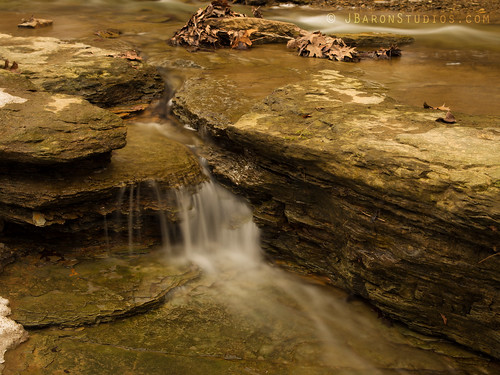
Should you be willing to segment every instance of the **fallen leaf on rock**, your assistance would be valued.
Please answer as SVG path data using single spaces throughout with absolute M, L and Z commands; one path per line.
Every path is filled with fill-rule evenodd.
M 250 35 L 256 31 L 258 31 L 255 29 L 248 29 L 250 30 L 231 31 L 227 34 L 231 37 L 231 48 L 236 49 L 247 49 L 252 45 L 252 41 L 250 39 Z
M 441 122 L 445 123 L 450 124 L 456 123 L 456 120 L 452 113 L 449 111 L 445 114 L 447 115 L 443 118 L 440 118 L 436 119 L 437 122 Z
M 445 315 L 441 313 L 440 314 L 440 315 L 443 321 L 444 325 L 447 325 L 447 321 L 448 321 Z
M 31 18 L 27 19 L 22 19 L 20 24 L 18 24 L 18 27 L 25 28 L 35 28 L 51 26 L 53 24 L 53 20 L 45 19 L 38 19 L 31 16 Z
M 430 109 L 446 111 L 450 111 L 450 109 L 448 106 L 447 108 L 445 104 L 441 105 L 443 106 L 434 107 L 429 105 L 425 102 L 424 101 L 423 107 L 426 109 Z
M 71 271 L 69 275 L 70 277 L 77 276 L 78 274 L 78 272 L 73 268 L 71 268 Z
M 287 44 L 287 48 L 299 50 L 298 51 L 299 56 L 322 58 L 327 58 L 331 60 L 344 61 L 354 61 L 356 57 L 356 49 L 352 47 L 347 46 L 343 40 L 339 38 L 333 38 L 325 35 L 318 31 L 314 32 L 310 32 L 297 38 L 290 40 Z

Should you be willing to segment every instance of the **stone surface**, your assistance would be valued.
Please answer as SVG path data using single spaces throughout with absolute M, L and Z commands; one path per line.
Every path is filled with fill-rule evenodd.
M 255 218 L 263 230 L 263 241 L 269 254 L 297 269 L 327 275 L 332 283 L 368 299 L 389 316 L 425 333 L 444 336 L 477 350 L 499 358 L 499 258 L 495 257 L 500 223 L 499 189 L 500 167 L 498 119 L 455 114 L 459 122 L 453 126 L 436 123 L 439 113 L 399 105 L 384 94 L 384 89 L 372 82 L 364 82 L 333 70 L 324 70 L 297 84 L 279 88 L 248 113 L 240 117 L 239 107 L 217 107 L 231 97 L 230 83 L 224 96 L 224 80 L 215 86 L 210 78 L 196 78 L 196 85 L 187 83 L 174 99 L 174 112 L 185 122 L 216 139 L 221 146 L 207 154 L 214 173 L 230 187 L 249 198 L 255 208 Z M 198 101 L 191 91 L 202 92 L 209 98 L 214 86 L 221 96 L 207 106 L 207 101 Z
M 164 83 L 155 68 L 141 61 L 130 61 L 120 56 L 127 51 L 116 51 L 106 50 L 77 42 L 70 42 L 48 37 L 15 37 L 5 34 L 0 34 L 0 57 L 17 62 L 22 75 L 29 77 L 36 86 L 51 92 L 81 96 L 85 99 L 94 104 L 104 107 L 142 103 L 148 103 L 162 95 L 164 88 Z
M 113 150 L 125 146 L 126 128 L 123 122 L 116 116 L 77 97 L 60 94 L 52 94 L 37 90 L 27 79 L 16 74 L 0 70 L 0 121 L 2 125 L 0 129 L 0 163 L 13 163 L 45 165 L 61 164 L 99 157 L 108 154 Z
M 200 374 L 207 375 L 230 374 L 295 374 L 299 375 L 340 374 L 384 375 L 395 374 L 495 374 L 499 365 L 436 339 L 421 336 L 399 326 L 387 327 L 369 307 L 359 301 L 346 303 L 343 295 L 333 290 L 305 284 L 298 280 L 290 280 L 282 273 L 260 268 L 257 280 L 245 272 L 227 278 L 227 274 L 217 275 L 217 280 L 204 276 L 174 291 L 163 306 L 148 312 L 108 323 L 71 329 L 49 329 L 32 331 L 30 341 L 7 353 L 4 375 L 17 374 L 51 374 L 68 372 L 82 374 Z M 324 310 L 323 306 L 329 306 L 331 310 Z M 282 289 L 284 284 L 291 289 Z
M 156 129 L 138 125 L 129 126 L 128 141 L 125 148 L 115 151 L 109 164 L 100 169 L 92 171 L 78 169 L 35 173 L 22 170 L 0 175 L 0 216 L 5 223 L 4 235 L 8 235 L 9 231 L 19 238 L 21 233 L 26 233 L 75 232 L 81 232 L 80 236 L 74 240 L 83 242 L 87 236 L 91 241 L 96 231 L 103 234 L 105 230 L 128 232 L 130 227 L 137 229 L 150 219 L 157 223 L 149 228 L 158 233 L 158 213 L 163 212 L 169 217 L 175 214 L 176 207 L 163 196 L 168 191 L 185 185 L 194 186 L 205 180 L 197 159 L 186 146 L 166 138 Z
M 109 321 L 143 312 L 161 304 L 169 292 L 198 276 L 196 269 L 177 269 L 164 263 L 165 254 L 159 251 L 148 254 L 115 257 L 105 255 L 98 258 L 91 258 L 76 254 L 66 254 L 64 259 L 48 261 L 37 256 L 28 256 L 8 266 L 0 276 L 0 294 L 10 299 L 13 313 L 10 318 L 21 324 L 26 328 L 37 328 L 50 326 L 73 327 Z

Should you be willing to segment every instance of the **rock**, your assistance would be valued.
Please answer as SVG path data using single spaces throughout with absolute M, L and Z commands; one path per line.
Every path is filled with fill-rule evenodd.
M 329 314 L 321 328 L 324 336 L 318 337 L 317 327 L 308 312 L 303 310 L 289 294 L 271 287 L 261 288 L 266 281 L 256 280 L 239 282 L 234 289 L 234 280 L 212 283 L 200 278 L 174 291 L 164 305 L 143 314 L 102 324 L 74 329 L 49 329 L 32 331 L 28 342 L 6 354 L 6 375 L 26 373 L 44 374 L 61 373 L 66 369 L 79 374 L 122 374 L 133 368 L 133 373 L 142 374 L 251 374 L 370 374 L 374 373 L 387 375 L 400 372 L 428 374 L 438 374 L 452 372 L 472 374 L 495 374 L 499 366 L 459 348 L 452 348 L 441 340 L 422 337 L 401 327 L 386 327 L 366 305 L 355 303 L 349 304 L 349 310 L 344 310 L 346 302 L 332 296 L 332 292 L 308 287 L 308 291 L 322 301 L 332 302 L 335 307 L 335 314 Z M 295 293 L 303 290 L 304 284 L 289 285 Z M 427 350 L 417 348 L 416 343 L 424 345 Z M 345 316 L 346 311 L 355 312 Z
M 376 48 L 383 47 L 387 48 L 393 45 L 397 45 L 399 46 L 412 43 L 416 40 L 413 37 L 406 35 L 387 33 L 365 32 L 367 33 L 336 33 L 330 36 L 337 38 L 340 38 L 344 40 L 346 44 L 350 46 L 354 46 L 359 48 L 368 47 L 372 47 Z
M 38 256 L 28 256 L 8 266 L 0 276 L 0 294 L 10 299 L 12 312 L 11 318 L 26 328 L 37 328 L 49 326 L 74 327 L 90 324 L 105 322 L 146 311 L 162 303 L 169 292 L 197 277 L 199 273 L 196 269 L 177 269 L 166 264 L 165 254 L 158 252 L 121 258 L 112 256 L 91 258 L 86 257 L 81 254 L 66 254 L 64 259 L 55 263 L 42 259 Z
M 24 28 L 39 28 L 43 27 L 52 26 L 53 22 L 53 20 L 46 19 L 42 19 L 34 18 L 33 16 L 29 19 L 23 19 L 21 23 L 17 25 L 19 26 L 17 27 Z
M 27 76 L 38 87 L 51 92 L 81 96 L 90 102 L 103 107 L 149 103 L 163 94 L 164 84 L 162 79 L 154 67 L 140 61 L 132 61 L 119 57 L 121 52 L 105 50 L 78 42 L 67 42 L 55 38 L 43 37 L 36 37 L 26 38 L 0 34 L 0 56 L 11 61 L 17 61 L 22 75 Z
M 291 23 L 260 18 L 248 17 L 234 17 L 232 18 L 210 18 L 205 20 L 205 23 L 213 27 L 227 31 L 234 31 L 254 29 L 257 31 L 251 34 L 251 38 L 253 44 L 280 43 L 285 43 L 290 39 L 298 37 L 303 30 L 296 25 Z
M 17 163 L 43 165 L 50 165 L 67 163 L 109 155 L 112 150 L 123 147 L 126 142 L 126 128 L 120 119 L 107 111 L 94 106 L 77 97 L 59 94 L 51 94 L 39 91 L 26 79 L 16 74 L 0 71 L 0 120 L 2 124 L 0 128 L 0 163 Z
M 27 340 L 28 335 L 21 325 L 17 323 L 13 320 L 7 317 L 12 313 L 9 307 L 8 308 L 9 301 L 1 296 L 0 298 L 0 373 L 4 372 L 3 371 L 4 365 L 4 354 L 8 349 L 12 349 L 21 343 Z
M 108 231 L 123 232 L 142 229 L 159 235 L 161 228 L 158 222 L 158 216 L 162 213 L 172 220 L 177 208 L 164 195 L 168 191 L 184 185 L 195 186 L 205 180 L 197 159 L 187 147 L 164 137 L 156 130 L 138 126 L 129 126 L 127 146 L 114 152 L 110 163 L 101 169 L 91 171 L 78 169 L 35 172 L 29 170 L 0 175 L 0 216 L 6 223 L 4 235 L 18 237 L 27 231 L 32 235 L 39 235 L 46 239 L 58 233 L 80 233 L 76 238 L 78 243 L 93 241 L 104 243 L 102 236 Z
M 497 118 L 457 115 L 457 125 L 441 125 L 435 122 L 436 113 L 396 104 L 379 85 L 366 83 L 333 70 L 323 70 L 298 84 L 281 87 L 241 118 L 238 107 L 222 107 L 231 95 L 231 82 L 214 85 L 212 79 L 196 78 L 176 94 L 173 110 L 183 121 L 215 138 L 220 147 L 207 154 L 214 173 L 228 186 L 249 198 L 255 209 L 255 219 L 262 228 L 264 245 L 270 255 L 299 270 L 327 275 L 332 283 L 369 300 L 388 316 L 424 333 L 445 336 L 457 342 L 499 358 L 500 329 L 498 295 L 500 282 L 498 270 L 500 258 L 488 256 L 495 254 L 500 226 L 500 157 L 496 151 L 499 140 Z M 190 91 L 203 92 L 205 97 L 210 97 L 214 86 L 219 94 L 216 101 L 197 101 Z M 221 122 L 217 112 L 225 115 Z

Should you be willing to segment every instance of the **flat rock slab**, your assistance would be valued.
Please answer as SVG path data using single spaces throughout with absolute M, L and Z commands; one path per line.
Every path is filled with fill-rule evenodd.
M 0 129 L 0 162 L 12 162 L 29 164 L 44 165 L 64 164 L 109 154 L 112 150 L 124 147 L 126 142 L 126 128 L 123 122 L 116 116 L 103 109 L 97 107 L 78 97 L 60 94 L 51 94 L 37 90 L 26 78 L 14 73 L 0 71 L 0 121 L 2 125 Z
M 310 301 L 312 312 L 296 301 L 292 295 L 303 297 L 304 285 L 288 283 L 291 293 L 273 285 L 266 285 L 265 274 L 258 280 L 226 280 L 224 276 L 215 282 L 201 278 L 174 292 L 165 305 L 143 314 L 95 326 L 76 329 L 53 329 L 32 331 L 28 342 L 7 353 L 5 375 L 24 373 L 49 374 L 69 372 L 81 374 L 121 374 L 130 372 L 136 374 L 273 374 L 320 375 L 334 374 L 347 375 L 357 374 L 368 375 L 468 373 L 467 374 L 495 374 L 499 366 L 482 358 L 434 339 L 414 334 L 405 328 L 385 326 L 367 306 L 359 302 L 348 304 L 341 297 L 333 297 L 331 290 L 306 289 L 319 300 Z M 323 304 L 330 304 L 335 313 L 322 309 Z M 280 275 L 274 275 L 274 280 L 280 284 L 284 281 Z
M 70 42 L 48 37 L 35 37 L 31 38 L 15 37 L 5 34 L 0 34 L 0 57 L 17 62 L 22 75 L 27 76 L 36 86 L 55 93 L 78 95 L 92 103 L 104 107 L 145 103 L 149 103 L 154 99 L 160 97 L 164 89 L 164 83 L 155 68 L 141 61 L 131 61 L 125 58 L 125 51 L 111 51 L 76 42 Z
M 229 106 L 232 86 L 226 77 L 214 84 L 214 77 L 199 77 L 187 82 L 174 98 L 174 112 L 186 123 L 220 140 L 221 147 L 210 160 L 215 174 L 232 188 L 248 197 L 255 207 L 255 219 L 263 228 L 263 244 L 273 256 L 295 265 L 299 269 L 328 275 L 333 283 L 370 300 L 390 316 L 416 329 L 431 334 L 442 334 L 458 342 L 497 357 L 500 340 L 499 329 L 498 290 L 500 283 L 498 272 L 500 257 L 496 256 L 500 223 L 500 156 L 498 149 L 500 138 L 498 118 L 454 113 L 458 123 L 452 125 L 435 122 L 444 113 L 401 105 L 386 95 L 383 86 L 331 69 L 321 69 L 299 83 L 280 87 L 244 115 L 240 115 L 242 106 Z M 216 91 L 217 100 L 196 100 L 202 91 L 207 99 Z M 249 97 L 243 93 L 238 98 L 248 108 Z
M 162 260 L 164 254 L 152 253 L 118 258 L 113 256 L 90 259 L 67 256 L 67 259 L 55 263 L 43 260 L 38 256 L 28 256 L 6 267 L 0 278 L 0 295 L 9 300 L 13 314 L 9 317 L 27 328 L 52 326 L 71 327 L 108 321 L 147 310 L 161 303 L 170 291 L 197 277 L 198 271 L 191 269 L 178 269 L 168 265 Z
M 105 167 L 90 173 L 86 170 L 81 173 L 77 170 L 52 173 L 36 174 L 20 172 L 0 175 L 0 215 L 7 221 L 41 227 L 45 227 L 57 224 L 74 224 L 60 229 L 67 231 L 76 231 L 87 225 L 91 226 L 96 225 L 102 229 L 104 215 L 121 209 L 120 192 L 122 197 L 127 189 L 127 200 L 122 209 L 129 211 L 129 197 L 131 193 L 134 198 L 134 210 L 137 204 L 141 212 L 154 207 L 154 215 L 161 209 L 157 194 L 161 191 L 187 185 L 197 185 L 206 179 L 195 155 L 185 146 L 164 136 L 156 129 L 138 125 L 130 125 L 127 146 L 114 152 L 110 163 Z M 138 187 L 143 184 L 142 195 L 138 191 Z

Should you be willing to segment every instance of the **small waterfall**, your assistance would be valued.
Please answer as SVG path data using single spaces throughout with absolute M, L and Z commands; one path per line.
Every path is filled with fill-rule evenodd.
M 260 251 L 260 239 L 258 229 L 252 220 L 252 213 L 249 207 L 241 200 L 211 180 L 202 184 L 196 193 L 192 194 L 185 188 L 179 189 L 176 193 L 176 199 L 178 203 L 180 216 L 181 241 L 180 252 L 189 260 L 193 261 L 208 271 L 214 271 L 223 263 L 229 263 L 236 267 L 253 267 L 261 262 Z

